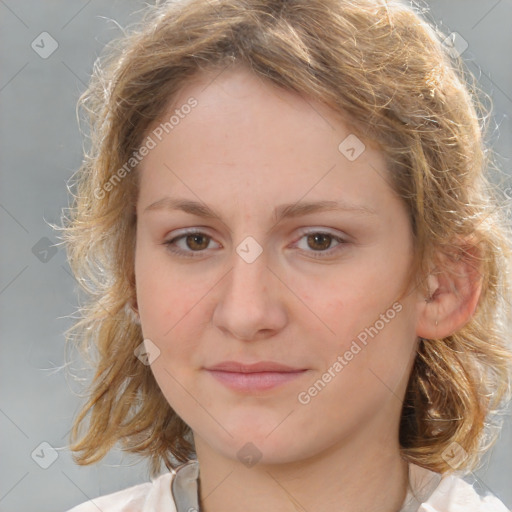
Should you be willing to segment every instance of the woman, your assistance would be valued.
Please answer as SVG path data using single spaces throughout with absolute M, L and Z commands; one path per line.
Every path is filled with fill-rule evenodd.
M 506 332 L 510 238 L 488 182 L 478 99 L 473 98 L 434 30 L 404 3 L 363 0 L 266 1 L 195 0 L 166 3 L 150 12 L 139 30 L 127 35 L 108 61 L 97 67 L 83 102 L 92 117 L 92 147 L 78 175 L 76 200 L 64 230 L 72 270 L 92 298 L 70 332 L 97 361 L 89 399 L 74 424 L 71 447 L 79 464 L 96 463 L 118 440 L 125 450 L 150 458 L 152 481 L 79 505 L 72 512 L 175 510 L 383 511 L 508 510 L 495 496 L 480 497 L 460 476 L 474 468 L 492 438 L 488 420 L 510 397 L 510 354 Z M 80 440 L 79 429 L 89 412 L 89 426 Z M 158 477 L 162 461 L 170 471 Z

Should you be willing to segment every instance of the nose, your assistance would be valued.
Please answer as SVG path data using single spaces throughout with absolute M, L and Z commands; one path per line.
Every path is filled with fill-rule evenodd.
M 264 250 L 256 260 L 250 263 L 244 260 L 239 254 L 234 251 L 232 268 L 219 284 L 221 288 L 220 295 L 213 314 L 213 324 L 226 334 L 241 340 L 255 340 L 273 336 L 285 326 L 287 321 L 287 314 L 284 299 L 286 288 L 268 266 L 267 258 Z

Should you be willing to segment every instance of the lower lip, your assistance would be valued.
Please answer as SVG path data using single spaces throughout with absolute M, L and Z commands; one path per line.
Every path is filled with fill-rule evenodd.
M 280 385 L 284 384 L 293 380 L 304 374 L 307 370 L 303 370 L 294 372 L 259 372 L 249 373 L 231 372 L 216 370 L 207 370 L 211 375 L 222 383 L 234 390 L 241 391 L 262 391 L 274 388 Z

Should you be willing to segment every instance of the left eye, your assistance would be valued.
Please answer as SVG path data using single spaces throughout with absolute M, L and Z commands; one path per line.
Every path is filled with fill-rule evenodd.
M 319 258 L 324 257 L 325 254 L 329 255 L 333 252 L 336 251 L 339 246 L 347 243 L 344 239 L 327 232 L 318 232 L 314 232 L 304 233 L 299 242 L 305 239 L 306 245 L 309 249 L 313 249 L 312 251 L 299 247 L 300 249 L 309 253 L 314 252 L 313 257 Z M 334 248 L 330 248 L 333 240 L 337 242 Z M 301 244 L 297 243 L 298 247 Z

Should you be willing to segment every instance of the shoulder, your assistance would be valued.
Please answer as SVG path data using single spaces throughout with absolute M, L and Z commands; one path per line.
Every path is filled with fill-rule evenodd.
M 416 502 L 419 507 L 413 507 L 418 512 L 510 512 L 508 508 L 495 496 L 489 493 L 483 496 L 478 493 L 474 486 L 455 474 L 441 475 L 420 467 L 412 465 L 410 476 L 414 477 L 413 491 L 414 497 L 419 498 Z M 409 509 L 404 507 L 404 511 Z
M 437 511 L 442 512 L 447 511 L 452 512 L 509 512 L 509 509 L 495 496 L 489 493 L 482 497 L 472 485 L 461 478 L 454 475 L 444 477 L 430 498 L 427 502 L 431 508 L 424 508 L 425 512 L 430 512 Z M 423 508 L 419 510 L 423 512 Z
M 176 512 L 174 501 L 171 492 L 171 484 L 174 473 L 166 473 L 148 482 L 140 484 L 106 495 L 95 498 L 74 507 L 66 512 L 98 512 L 99 509 L 103 512 L 143 512 L 157 510 L 165 510 L 169 512 Z

